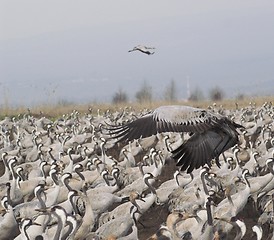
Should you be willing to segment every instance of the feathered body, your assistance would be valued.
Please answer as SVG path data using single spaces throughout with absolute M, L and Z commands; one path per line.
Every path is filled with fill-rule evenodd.
M 156 49 L 153 47 L 148 47 L 141 45 L 139 45 L 133 48 L 133 49 L 128 51 L 128 52 L 139 51 L 148 55 L 152 55 L 156 52 L 150 50 L 152 49 Z
M 119 126 L 110 126 L 108 129 L 110 134 L 119 141 L 129 141 L 140 138 L 145 138 L 158 133 L 167 132 L 187 132 L 191 133 L 191 137 L 176 149 L 172 153 L 172 157 L 177 163 L 181 170 L 189 173 L 198 168 L 205 165 L 211 166 L 211 160 L 216 158 L 216 162 L 219 166 L 218 156 L 222 153 L 232 147 L 239 142 L 237 128 L 241 128 L 243 127 L 224 116 L 207 110 L 187 106 L 175 105 L 171 105 L 169 106 L 162 106 L 147 114 L 127 124 Z

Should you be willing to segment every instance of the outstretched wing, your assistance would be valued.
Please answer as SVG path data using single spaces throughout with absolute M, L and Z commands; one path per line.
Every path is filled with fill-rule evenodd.
M 211 160 L 215 158 L 216 159 L 216 163 L 219 167 L 219 162 L 218 158 L 221 153 L 238 143 L 238 139 L 237 135 L 232 136 L 224 132 L 217 129 L 215 129 L 199 134 L 195 134 L 189 139 L 185 142 L 182 145 L 172 152 L 172 157 L 177 163 L 176 165 L 183 171 L 187 170 L 188 173 L 192 172 L 193 170 L 205 165 L 206 164 L 211 168 Z
M 156 109 L 152 112 L 133 121 L 124 125 L 116 126 L 109 126 L 107 129 L 109 134 L 113 137 L 118 139 L 118 141 L 129 140 L 144 138 L 163 132 L 197 132 L 201 133 L 219 124 L 218 116 L 207 112 L 206 110 L 184 106 L 163 106 Z
M 141 45 L 137 45 L 139 46 L 136 46 L 132 49 L 127 52 L 137 51 L 135 50 L 137 50 L 148 55 L 151 55 L 155 53 L 154 51 L 151 51 L 151 49 L 155 49 L 155 47 L 149 47 Z
M 163 106 L 156 109 L 152 112 L 133 121 L 124 125 L 116 126 L 112 126 L 108 128 L 109 134 L 110 134 L 119 141 L 137 139 L 143 137 L 143 138 L 163 132 L 190 132 L 194 133 L 191 137 L 178 148 L 172 152 L 172 158 L 177 161 L 177 166 L 180 166 L 182 171 L 187 170 L 188 173 L 206 164 L 210 167 L 211 165 L 211 160 L 215 158 L 218 166 L 219 166 L 218 158 L 221 153 L 238 143 L 238 135 L 237 128 L 241 128 L 242 126 L 221 115 L 209 112 L 205 110 L 186 106 Z

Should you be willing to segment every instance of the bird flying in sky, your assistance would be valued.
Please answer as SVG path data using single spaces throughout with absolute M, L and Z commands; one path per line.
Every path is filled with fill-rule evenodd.
M 155 53 L 155 52 L 150 50 L 155 49 L 155 47 L 148 47 L 143 45 L 140 45 L 136 46 L 132 49 L 127 52 L 139 51 L 148 55 L 151 55 Z

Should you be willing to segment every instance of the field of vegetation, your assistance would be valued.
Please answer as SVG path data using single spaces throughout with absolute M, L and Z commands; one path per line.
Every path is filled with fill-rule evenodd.
M 211 100 L 203 101 L 150 101 L 126 103 L 122 102 L 114 103 L 99 103 L 75 104 L 60 103 L 52 105 L 50 104 L 39 105 L 29 108 L 26 106 L 15 107 L 11 107 L 8 105 L 0 106 L 0 120 L 7 116 L 17 116 L 20 114 L 26 114 L 30 112 L 35 116 L 41 115 L 46 116 L 50 118 L 57 118 L 65 114 L 69 113 L 73 110 L 77 110 L 78 112 L 83 113 L 91 111 L 95 114 L 99 108 L 103 112 L 108 110 L 110 111 L 114 111 L 128 107 L 129 107 L 137 111 L 145 109 L 153 109 L 159 106 L 164 105 L 187 105 L 202 108 L 206 108 L 214 103 L 226 109 L 235 109 L 236 107 L 240 108 L 248 106 L 251 103 L 257 106 L 261 106 L 265 102 L 274 102 L 274 96 L 267 96 L 263 97 L 248 97 L 241 99 L 226 99 L 218 101 L 209 101 Z

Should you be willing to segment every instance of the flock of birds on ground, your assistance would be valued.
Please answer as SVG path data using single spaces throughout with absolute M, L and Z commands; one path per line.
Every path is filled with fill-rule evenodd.
M 260 106 L 256 106 L 252 103 L 241 109 L 237 106 L 232 110 L 227 110 L 215 104 L 199 112 L 199 118 L 194 121 L 189 109 L 183 114 L 186 119 L 191 119 L 185 125 L 199 126 L 199 133 L 179 131 L 169 132 L 160 131 L 148 137 L 144 132 L 135 140 L 136 131 L 130 132 L 131 123 L 151 115 L 150 110 L 135 111 L 129 107 L 116 111 L 104 111 L 89 109 L 84 115 L 75 110 L 54 121 L 44 116 L 34 116 L 31 112 L 11 118 L 7 117 L 0 122 L 1 170 L 0 185 L 0 239 L 117 239 L 122 240 L 153 239 L 244 239 L 247 234 L 254 239 L 274 239 L 274 127 L 274 107 L 270 101 Z M 174 151 L 187 142 L 196 144 L 203 133 L 201 124 L 209 123 L 204 116 L 209 113 L 213 116 L 225 116 L 243 127 L 238 129 L 239 141 L 227 150 L 224 146 L 216 152 L 206 154 L 214 159 L 204 162 L 187 169 L 175 168 Z M 220 135 L 205 129 L 208 144 L 214 144 L 214 139 Z M 156 230 L 147 237 L 144 233 L 149 230 L 145 223 L 150 218 Z M 175 171 L 163 178 L 164 170 L 173 165 Z M 157 113 L 161 119 L 168 108 L 159 108 Z M 194 155 L 190 153 L 184 157 L 204 158 L 201 154 Z M 117 141 L 113 133 L 122 137 L 126 134 L 123 141 Z M 167 213 L 163 219 L 161 208 L 167 209 Z M 168 117 L 172 115 L 174 107 L 169 107 Z M 143 131 L 153 127 L 146 122 Z M 164 126 L 177 117 L 165 120 Z M 156 226 L 159 219 L 164 220 Z M 189 161 L 186 167 L 192 166 Z

